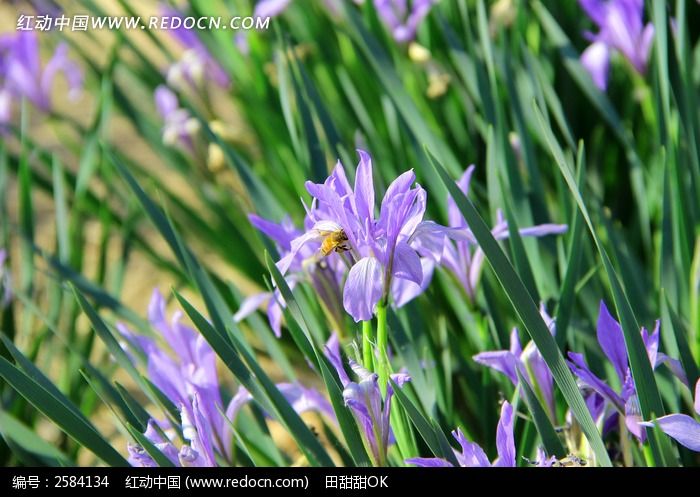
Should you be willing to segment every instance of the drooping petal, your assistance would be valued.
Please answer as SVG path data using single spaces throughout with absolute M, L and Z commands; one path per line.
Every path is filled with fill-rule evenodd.
M 610 61 L 610 52 L 608 46 L 604 42 L 596 41 L 589 46 L 581 55 L 581 63 L 591 77 L 594 83 L 600 90 L 605 91 L 607 87 Z
M 628 368 L 627 351 L 624 340 L 624 335 L 619 323 L 612 317 L 603 301 L 600 301 L 599 314 L 597 325 L 597 338 L 601 348 L 614 367 L 618 375 L 620 382 L 624 382 Z
M 687 386 L 690 387 L 688 379 L 684 369 L 681 362 L 677 359 L 672 358 L 663 353 L 659 352 L 657 355 L 656 363 L 654 364 L 654 368 L 658 367 L 661 364 L 666 364 L 674 376 L 675 376 L 683 383 Z
M 374 314 L 374 310 L 377 304 L 382 297 L 383 290 L 384 276 L 383 270 L 379 261 L 373 257 L 364 257 L 353 266 L 349 271 L 343 292 L 343 302 L 345 310 L 351 315 L 356 322 L 370 320 Z
M 420 259 L 423 276 L 423 282 L 419 285 L 407 279 L 395 278 L 392 282 L 392 295 L 393 305 L 398 309 L 409 302 L 425 291 L 432 278 L 435 266 L 435 262 L 426 256 Z
M 423 272 L 420 258 L 417 252 L 413 249 L 405 242 L 398 242 L 394 250 L 393 264 L 392 268 L 393 272 L 393 277 L 404 279 L 411 281 L 419 285 L 423 283 Z
M 478 363 L 496 370 L 506 375 L 516 386 L 518 382 L 516 370 L 516 357 L 509 351 L 501 350 L 503 351 L 494 351 L 479 353 L 472 358 Z
M 656 422 L 662 430 L 668 435 L 673 438 L 681 444 L 693 451 L 700 452 L 700 423 L 688 415 L 682 414 L 671 414 L 657 419 Z M 646 426 L 653 427 L 655 423 L 649 422 L 643 422 L 642 425 Z
M 514 423 L 514 414 L 512 406 L 506 401 L 504 401 L 501 410 L 501 414 L 497 429 L 496 442 L 498 457 L 493 465 L 497 467 L 516 467 L 516 456 L 513 431 Z

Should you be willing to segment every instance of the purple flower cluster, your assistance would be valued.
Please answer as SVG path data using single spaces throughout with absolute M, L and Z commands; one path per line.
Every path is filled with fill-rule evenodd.
M 485 261 L 485 255 L 483 251 L 478 245 L 466 221 L 462 215 L 453 198 L 448 196 L 448 223 L 450 228 L 464 233 L 464 236 L 454 238 L 452 242 L 446 243 L 441 253 L 436 252 L 438 262 L 450 272 L 462 286 L 470 299 L 474 299 L 475 294 Z M 519 234 L 526 237 L 539 237 L 564 233 L 567 229 L 567 225 L 549 224 L 544 224 L 520 229 Z M 509 237 L 508 223 L 503 217 L 502 212 L 497 210 L 497 223 L 492 229 L 492 235 L 498 240 L 503 240 Z M 472 177 L 476 166 L 470 165 L 456 183 L 463 194 L 468 195 Z
M 69 84 L 70 89 L 68 97 L 75 100 L 82 89 L 82 74 L 76 63 L 68 57 L 68 46 L 63 43 L 59 44 L 49 62 L 42 67 L 38 40 L 36 32 L 30 31 L 20 31 L 15 34 L 0 35 L 0 128 L 7 125 L 11 120 L 13 103 L 26 99 L 43 112 L 48 113 L 53 109 L 51 94 L 55 77 L 62 72 Z
M 221 462 L 231 462 L 233 433 L 231 425 L 242 407 L 253 398 L 242 386 L 231 399 L 225 410 L 216 365 L 216 354 L 201 335 L 191 328 L 181 323 L 182 313 L 177 311 L 169 322 L 165 314 L 165 302 L 161 294 L 155 289 L 148 310 L 148 318 L 151 325 L 168 347 L 161 347 L 160 340 L 135 334 L 122 324 L 116 325 L 125 341 L 123 346 L 134 362 L 138 363 L 138 356 L 146 357 L 146 367 L 149 380 L 179 409 L 181 430 L 184 439 L 179 451 L 175 445 L 175 429 L 170 420 L 150 421 L 145 436 L 175 464 L 183 466 L 214 466 Z M 300 413 L 311 410 L 326 414 L 333 421 L 335 417 L 328 401 L 317 391 L 295 383 L 281 383 L 276 386 L 291 405 Z M 128 446 L 131 464 L 141 466 L 155 466 L 155 461 L 139 446 L 132 444 Z
M 624 420 L 628 430 L 643 442 L 646 436 L 644 428 L 640 423 L 642 419 L 635 385 L 629 364 L 627 350 L 622 329 L 619 324 L 612 316 L 601 300 L 597 328 L 597 339 L 603 352 L 613 366 L 618 377 L 620 386 L 616 391 L 593 373 L 588 367 L 582 354 L 569 351 L 569 367 L 576 376 L 581 384 L 591 389 L 604 399 L 606 404 L 616 410 L 605 419 L 619 414 L 624 416 Z M 650 363 L 654 369 L 664 362 L 683 382 L 688 383 L 678 361 L 667 356 L 659 351 L 660 321 L 657 321 L 654 331 L 650 334 L 645 327 L 641 329 L 641 334 L 648 356 Z M 597 409 L 591 410 L 601 416 L 601 403 L 596 402 Z
M 163 143 L 169 146 L 173 146 L 178 145 L 191 152 L 194 150 L 194 143 L 195 135 L 199 132 L 200 126 L 199 122 L 185 109 L 179 107 L 177 95 L 165 85 L 161 85 L 156 88 L 154 98 L 157 110 L 164 122 L 162 132 Z
M 605 90 L 607 86 L 611 52 L 620 52 L 639 74 L 645 74 L 654 34 L 654 26 L 650 23 L 643 25 L 644 0 L 579 0 L 579 4 L 599 29 L 598 33 L 585 33 L 591 44 L 583 53 L 581 57 L 581 62 L 599 88 Z
M 313 202 L 307 210 L 303 232 L 297 231 L 288 219 L 279 224 L 251 215 L 253 225 L 276 242 L 281 258 L 277 265 L 292 287 L 304 279 L 310 277 L 321 298 L 322 303 L 333 310 L 334 323 L 340 323 L 339 304 L 356 322 L 370 320 L 379 304 L 391 303 L 398 309 L 425 291 L 431 280 L 436 266 L 441 266 L 453 274 L 464 287 L 468 297 L 473 298 L 484 261 L 484 254 L 454 202 L 449 198 L 449 227 L 426 219 L 427 192 L 415 182 L 416 177 L 412 169 L 399 175 L 387 188 L 377 207 L 372 159 L 367 152 L 358 149 L 359 159 L 353 186 L 348 180 L 345 168 L 339 161 L 323 184 L 305 183 Z M 285 302 L 276 291 L 252 296 L 245 300 L 235 317 L 242 320 L 260 305 L 267 303 L 270 323 L 279 336 L 281 312 Z M 564 225 L 545 224 L 519 230 L 522 236 L 539 236 L 562 233 L 568 228 Z M 508 238 L 508 224 L 499 213 L 499 220 L 492 232 L 497 239 Z M 342 234 L 343 244 L 334 251 L 323 252 L 329 238 Z M 466 193 L 474 169 L 471 165 L 457 184 Z
M 185 50 L 180 59 L 169 67 L 167 74 L 167 81 L 170 86 L 179 90 L 188 88 L 201 89 L 204 83 L 210 80 L 223 89 L 227 89 L 231 83 L 230 79 L 226 72 L 210 53 L 204 44 L 199 38 L 195 30 L 181 27 L 169 31 Z M 183 17 L 180 12 L 163 4 L 160 9 L 163 16 L 174 17 Z

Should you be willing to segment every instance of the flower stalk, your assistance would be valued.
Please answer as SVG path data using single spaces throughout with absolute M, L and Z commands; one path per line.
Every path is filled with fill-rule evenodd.
M 373 351 L 372 352 L 373 347 L 372 342 L 373 336 L 372 323 L 371 319 L 363 322 L 362 327 L 362 340 L 363 362 L 364 367 L 372 372 L 374 370 Z

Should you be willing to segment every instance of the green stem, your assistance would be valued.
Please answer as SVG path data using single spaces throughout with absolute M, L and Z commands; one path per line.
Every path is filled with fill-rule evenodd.
M 377 347 L 378 351 L 377 364 L 377 371 L 379 378 L 379 383 L 383 396 L 385 396 L 391 367 L 389 363 L 387 352 L 388 337 L 387 334 L 387 314 L 386 303 L 380 303 L 377 308 Z
M 373 357 L 372 348 L 372 338 L 373 333 L 372 328 L 372 324 L 371 320 L 367 320 L 362 322 L 362 339 L 363 361 L 363 365 L 366 369 L 370 371 L 374 371 Z
M 391 366 L 388 357 L 387 351 L 388 343 L 387 320 L 387 313 L 386 302 L 381 302 L 377 308 L 377 347 L 378 351 L 377 362 L 377 371 L 379 378 L 379 383 L 382 394 L 386 402 L 386 392 L 391 371 Z M 407 417 L 399 402 L 392 402 L 390 416 L 390 423 L 393 429 L 399 451 L 403 460 L 414 456 L 418 454 L 416 442 Z

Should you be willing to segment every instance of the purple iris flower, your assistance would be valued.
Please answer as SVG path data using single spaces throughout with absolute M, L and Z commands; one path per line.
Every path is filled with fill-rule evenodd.
M 69 84 L 69 98 L 76 99 L 82 88 L 82 74 L 77 64 L 68 58 L 68 48 L 66 44 L 62 43 L 58 45 L 52 57 L 43 68 L 41 64 L 39 45 L 37 35 L 34 31 L 20 31 L 13 35 L 0 35 L 0 123 L 8 123 L 11 115 L 11 100 L 25 98 L 43 112 L 50 112 L 52 108 L 51 93 L 55 77 L 62 72 Z
M 352 381 L 344 368 L 337 335 L 333 334 L 326 344 L 325 353 L 329 360 L 336 370 L 344 388 L 343 393 L 345 404 L 350 409 L 360 429 L 364 444 L 375 464 L 381 466 L 385 464 L 387 450 L 393 439 L 390 422 L 391 401 L 394 393 L 391 383 L 387 383 L 386 394 L 383 400 L 378 375 L 370 372 L 354 361 L 349 361 L 350 367 L 360 380 L 356 382 Z M 392 381 L 400 388 L 411 379 L 407 373 L 399 373 L 390 375 Z
M 430 10 L 435 3 L 435 0 L 374 0 L 374 4 L 380 18 L 387 28 L 390 30 L 393 37 L 398 43 L 407 43 L 411 41 L 415 38 L 418 27 L 422 21 L 428 14 Z
M 639 74 L 645 74 L 654 34 L 654 26 L 650 23 L 643 25 L 643 13 L 644 9 L 643 0 L 579 0 L 579 4 L 599 29 L 598 34 L 586 33 L 586 37 L 593 43 L 581 54 L 581 63 L 590 74 L 594 82 L 601 90 L 605 90 L 607 86 L 611 51 L 616 51 L 622 54 Z
M 514 425 L 514 412 L 512 406 L 504 400 L 496 433 L 496 444 L 498 456 L 492 463 L 478 444 L 468 441 L 459 428 L 451 433 L 461 447 L 461 451 L 454 450 L 457 461 L 461 467 L 516 467 L 516 454 L 513 431 Z M 407 459 L 405 463 L 423 467 L 453 467 L 452 463 L 442 458 L 423 458 L 419 457 Z
M 309 243 L 294 253 L 290 258 L 285 279 L 291 290 L 301 281 L 309 280 L 320 297 L 320 301 L 337 327 L 342 327 L 341 284 L 346 272 L 346 265 L 335 253 L 316 264 L 315 257 L 319 250 L 320 244 Z M 281 326 L 283 309 L 287 306 L 279 289 L 275 289 L 271 292 L 263 292 L 252 295 L 245 299 L 234 316 L 235 322 L 240 322 L 261 306 L 266 306 L 269 323 L 277 337 L 281 337 Z M 292 241 L 301 236 L 303 232 L 296 228 L 290 218 L 286 217 L 279 223 L 273 222 L 252 214 L 248 216 L 252 225 L 262 233 L 275 242 L 278 254 L 284 258 L 290 254 Z M 309 226 L 313 223 L 307 218 L 305 225 Z
M 148 378 L 176 405 L 181 407 L 183 417 L 189 420 L 195 420 L 199 417 L 194 410 L 201 411 L 213 436 L 219 437 L 225 424 L 220 412 L 223 408 L 216 365 L 216 355 L 203 336 L 191 328 L 181 323 L 182 313 L 177 311 L 169 322 L 165 315 L 165 301 L 159 290 L 154 290 L 148 309 L 148 319 L 152 326 L 162 337 L 169 346 L 170 351 L 164 349 L 153 339 L 141 336 L 137 337 L 122 325 L 118 328 L 131 347 L 138 347 L 147 359 Z M 222 445 L 219 439 L 220 449 Z
M 446 244 L 438 260 L 439 263 L 454 275 L 458 282 L 462 285 L 470 299 L 474 299 L 477 287 L 485 261 L 485 255 L 483 251 L 478 245 L 465 220 L 453 199 L 449 195 L 448 200 L 448 223 L 451 228 L 466 231 L 466 235 Z M 518 230 L 520 235 L 526 237 L 540 237 L 548 235 L 559 234 L 566 232 L 568 226 L 555 224 L 542 224 Z M 492 229 L 492 235 L 498 240 L 503 240 L 509 238 L 508 224 L 499 209 L 497 213 L 497 223 Z M 475 167 L 471 164 L 457 182 L 459 189 L 467 196 Z
M 517 371 L 519 371 L 542 400 L 547 407 L 551 418 L 555 418 L 554 389 L 553 378 L 550 370 L 534 343 L 530 341 L 523 350 L 518 335 L 518 331 L 515 327 L 511 333 L 509 350 L 490 351 L 477 354 L 473 358 L 477 363 L 487 366 L 507 376 L 516 387 L 519 383 Z M 548 314 L 542 304 L 539 311 L 553 336 L 557 332 L 553 319 Z
M 175 63 L 168 69 L 167 78 L 169 84 L 175 88 L 182 89 L 188 86 L 196 88 L 201 88 L 206 78 L 210 78 L 220 87 L 224 89 L 229 88 L 231 81 L 227 73 L 209 52 L 205 45 L 198 37 L 196 30 L 187 28 L 181 27 L 169 31 L 182 46 L 185 50 L 180 60 Z M 174 17 L 182 17 L 181 13 L 170 7 L 163 5 L 160 10 L 163 16 Z
M 628 362 L 628 356 L 623 333 L 620 324 L 613 318 L 602 300 L 601 300 L 597 328 L 597 338 L 602 350 L 613 366 L 617 375 L 621 386 L 618 392 L 614 390 L 589 369 L 582 354 L 572 352 L 568 353 L 569 358 L 568 365 L 581 383 L 598 393 L 620 413 L 624 415 L 627 428 L 641 441 L 645 441 L 645 430 L 641 424 L 641 413 L 635 385 Z M 677 360 L 672 359 L 658 351 L 660 330 L 660 321 L 657 321 L 653 332 L 650 335 L 645 327 L 640 330 L 650 363 L 654 369 L 662 363 L 668 364 L 671 371 L 677 374 L 680 368 Z M 684 375 L 680 375 L 681 380 L 684 380 Z
M 189 151 L 194 151 L 194 137 L 199 132 L 200 126 L 199 122 L 185 109 L 179 107 L 178 99 L 175 93 L 166 86 L 159 84 L 154 93 L 154 98 L 157 110 L 164 122 L 162 131 L 162 135 L 164 144 L 171 146 L 179 145 Z
M 0 310 L 8 306 L 12 297 L 12 289 L 10 269 L 7 264 L 7 251 L 4 249 L 0 249 Z
M 305 233 L 291 241 L 290 250 L 278 263 L 280 270 L 285 274 L 301 250 L 309 244 L 319 244 L 331 233 L 343 233 L 347 239 L 344 243 L 345 261 L 350 267 L 343 289 L 343 304 L 346 311 L 357 321 L 371 320 L 377 304 L 391 300 L 398 308 L 424 290 L 432 274 L 432 262 L 439 256 L 434 252 L 437 238 L 440 251 L 446 237 L 465 236 L 457 231 L 423 219 L 426 207 L 427 193 L 418 185 L 412 187 L 416 175 L 410 170 L 402 174 L 389 185 L 379 206 L 379 216 L 375 218 L 375 192 L 373 182 L 372 159 L 366 151 L 358 150 L 360 160 L 356 170 L 354 187 L 351 187 L 342 164 L 338 162 L 330 176 L 321 184 L 306 182 L 306 188 L 314 199 L 307 218 L 314 224 Z
M 641 422 L 642 425 L 651 427 L 656 424 L 668 435 L 673 438 L 681 444 L 693 451 L 700 452 L 700 422 L 690 416 L 683 414 L 672 414 L 658 418 L 655 422 Z M 700 378 L 695 385 L 694 400 L 694 410 L 700 417 Z
M 161 347 L 154 339 L 134 334 L 123 323 L 116 326 L 127 343 L 123 346 L 132 360 L 136 362 L 134 351 L 139 351 L 146 357 L 148 377 L 180 411 L 183 436 L 186 442 L 178 452 L 173 443 L 174 434 L 168 422 L 157 423 L 152 419 L 144 435 L 172 461 L 183 466 L 215 466 L 219 459 L 230 460 L 232 453 L 232 440 L 233 434 L 231 426 L 242 406 L 253 398 L 243 387 L 233 397 L 224 412 L 216 366 L 216 354 L 201 334 L 181 323 L 182 312 L 176 312 L 170 321 L 165 316 L 165 300 L 158 290 L 154 290 L 148 310 L 148 320 L 168 345 L 170 350 Z M 329 402 L 317 390 L 294 383 L 281 383 L 276 386 L 286 399 L 298 413 L 313 410 L 327 415 L 330 419 L 336 420 Z M 140 446 L 129 444 L 130 462 L 136 465 L 156 465 Z M 164 432 L 171 432 L 167 438 L 162 437 Z

